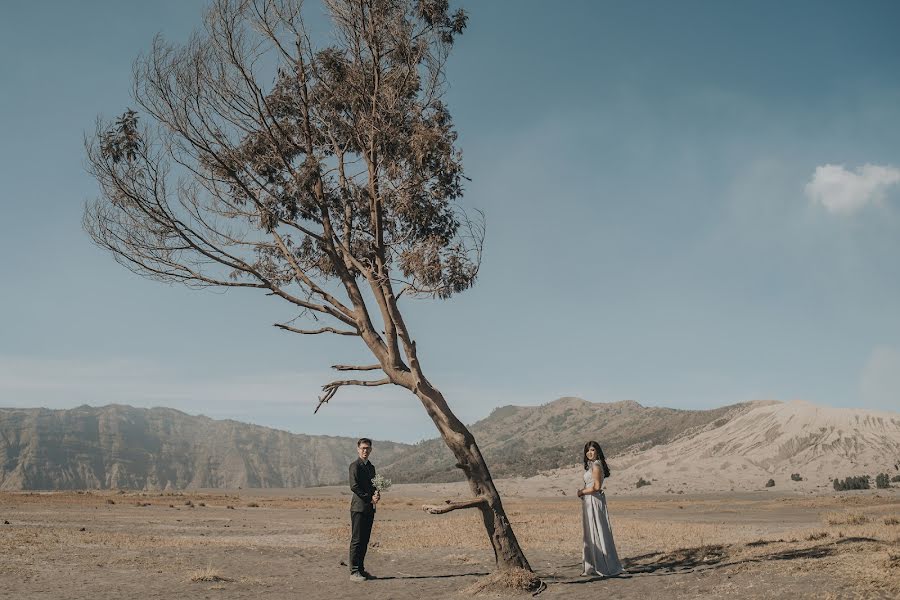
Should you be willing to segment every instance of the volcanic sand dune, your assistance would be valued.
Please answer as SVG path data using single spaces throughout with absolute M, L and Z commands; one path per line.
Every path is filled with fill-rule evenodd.
M 769 479 L 774 479 L 776 491 L 824 491 L 832 489 L 831 479 L 867 474 L 874 479 L 878 472 L 896 476 L 900 465 L 900 413 L 824 407 L 801 401 L 787 403 L 758 403 L 756 407 L 722 424 L 713 422 L 699 431 L 690 433 L 672 442 L 642 451 L 622 454 L 609 461 L 613 472 L 606 484 L 609 493 L 651 493 L 703 491 L 762 490 Z M 581 466 L 553 471 L 525 480 L 522 485 L 534 488 L 567 488 L 567 482 L 579 479 Z M 637 490 L 635 485 L 641 477 L 652 484 Z M 791 473 L 802 476 L 802 481 L 792 481 Z

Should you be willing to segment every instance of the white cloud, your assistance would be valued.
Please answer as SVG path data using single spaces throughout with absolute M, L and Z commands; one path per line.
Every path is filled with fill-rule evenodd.
M 895 410 L 900 410 L 900 352 L 896 348 L 881 346 L 875 348 L 863 370 L 861 378 L 860 389 L 861 398 L 865 407 L 876 408 L 885 408 Z
M 860 209 L 867 204 L 882 201 L 888 188 L 900 182 L 900 168 L 867 164 L 852 171 L 845 169 L 843 165 L 826 164 L 817 167 L 811 179 L 805 187 L 805 193 L 810 200 L 823 206 L 830 212 L 836 214 L 850 214 Z

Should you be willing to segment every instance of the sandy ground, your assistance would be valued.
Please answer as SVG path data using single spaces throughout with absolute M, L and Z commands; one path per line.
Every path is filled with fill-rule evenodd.
M 369 599 L 461 598 L 493 568 L 493 556 L 476 512 L 466 510 L 432 517 L 421 510 L 421 504 L 465 494 L 463 486 L 393 486 L 379 508 L 366 567 L 379 578 L 365 583 L 350 583 L 345 565 L 349 532 L 347 489 L 201 491 L 186 493 L 93 492 L 0 493 L 0 598 L 20 599 L 41 598 L 212 598 L 319 599 L 365 595 Z M 610 496 L 609 503 L 617 545 L 627 571 L 624 576 L 607 580 L 579 577 L 581 544 L 579 500 L 551 489 L 528 497 L 528 486 L 507 483 L 506 509 L 534 570 L 549 584 L 539 598 L 769 598 L 776 594 L 799 598 L 900 598 L 900 489 L 818 494 L 762 492 Z

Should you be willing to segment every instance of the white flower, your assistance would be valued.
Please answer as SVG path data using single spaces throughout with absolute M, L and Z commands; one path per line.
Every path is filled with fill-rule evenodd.
M 379 474 L 372 479 L 372 483 L 376 490 L 380 492 L 384 492 L 389 490 L 392 485 L 392 481 Z

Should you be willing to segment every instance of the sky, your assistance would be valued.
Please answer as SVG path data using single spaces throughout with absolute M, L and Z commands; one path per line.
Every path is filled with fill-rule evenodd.
M 900 4 L 890 1 L 716 2 L 470 0 L 453 4 L 469 11 L 469 28 L 457 41 L 447 67 L 447 102 L 455 120 L 468 178 L 463 204 L 485 211 L 488 236 L 477 286 L 449 301 L 409 300 L 403 306 L 426 373 L 464 422 L 473 423 L 501 405 L 540 405 L 566 395 L 601 403 L 630 399 L 648 406 L 700 409 L 757 399 L 804 400 L 823 405 L 900 411 L 900 35 Z M 206 2 L 111 0 L 3 3 L 0 20 L 0 406 L 62 408 L 117 403 L 143 407 L 160 406 L 312 434 L 363 436 L 413 443 L 437 434 L 417 399 L 404 390 L 344 388 L 314 416 L 320 386 L 335 378 L 328 365 L 367 360 L 357 338 L 296 337 L 271 326 L 297 316 L 286 306 L 253 290 L 197 291 L 141 279 L 94 246 L 80 225 L 85 203 L 99 193 L 86 169 L 83 142 L 98 116 L 113 117 L 134 104 L 129 95 L 132 62 L 159 33 L 172 42 L 184 41 L 200 23 Z M 311 28 L 324 35 L 328 24 L 316 2 L 309 0 Z

